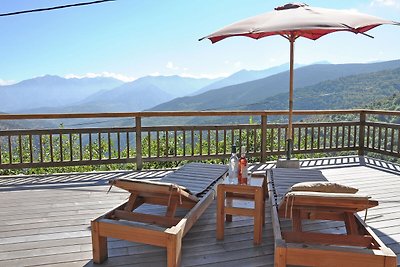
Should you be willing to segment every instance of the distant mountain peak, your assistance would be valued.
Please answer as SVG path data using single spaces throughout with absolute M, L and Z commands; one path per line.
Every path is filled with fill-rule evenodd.
M 63 78 L 57 75 L 46 74 L 46 75 L 39 76 L 28 80 L 54 80 L 54 79 L 61 80 L 65 80 L 65 78 Z
M 48 84 L 51 83 L 64 82 L 66 79 L 56 75 L 51 75 L 47 74 L 47 75 L 40 76 L 22 81 L 16 84 L 23 85 L 35 85 L 33 84 L 41 85 L 44 83 Z
M 192 94 L 193 95 L 198 95 L 208 91 L 225 87 L 244 83 L 255 80 L 262 79 L 275 74 L 289 70 L 289 63 L 285 63 L 280 65 L 269 68 L 261 70 L 252 70 L 242 69 L 236 72 L 225 78 L 217 80 L 217 81 L 203 88 Z M 295 68 L 301 67 L 303 65 L 295 64 Z
M 332 64 L 332 63 L 326 60 L 321 60 L 323 61 L 318 61 L 311 64 L 311 65 L 326 64 Z

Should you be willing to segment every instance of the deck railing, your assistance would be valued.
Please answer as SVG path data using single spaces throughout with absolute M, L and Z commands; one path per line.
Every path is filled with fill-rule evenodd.
M 288 111 L 208 111 L 204 112 L 144 112 L 122 113 L 70 114 L 30 114 L 21 115 L 0 114 L 0 122 L 6 120 L 20 121 L 27 120 L 117 118 L 133 118 L 131 127 L 72 128 L 0 130 L 0 169 L 10 169 L 107 164 L 134 163 L 138 169 L 142 168 L 144 162 L 157 162 L 191 160 L 227 159 L 230 155 L 230 148 L 233 143 L 246 146 L 248 156 L 264 162 L 274 156 L 284 155 L 287 124 L 267 122 L 271 116 L 286 116 Z M 376 115 L 383 116 L 400 117 L 400 112 L 390 111 L 358 110 L 336 110 L 334 111 L 296 111 L 293 115 L 302 116 L 306 122 L 298 122 L 293 125 L 294 154 L 325 153 L 331 152 L 354 151 L 361 155 L 368 152 L 373 152 L 398 158 L 400 151 L 400 125 L 375 120 Z M 251 116 L 255 122 L 244 124 L 162 126 L 142 126 L 142 120 L 169 117 L 194 117 L 208 116 L 232 118 L 232 116 Z M 317 118 L 325 115 L 346 115 L 352 119 L 346 121 L 312 121 L 310 117 Z

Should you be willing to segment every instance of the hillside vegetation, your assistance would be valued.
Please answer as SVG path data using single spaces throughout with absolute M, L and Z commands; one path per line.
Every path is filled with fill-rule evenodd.
M 299 89 L 294 92 L 294 109 L 307 110 L 345 109 L 379 106 L 379 100 L 400 92 L 400 68 L 392 70 L 388 70 L 372 73 L 355 75 L 319 83 L 315 85 L 306 87 Z M 288 108 L 288 94 L 286 93 L 264 99 L 257 104 L 248 105 L 243 109 L 256 109 L 279 110 Z M 390 107 L 395 110 L 396 108 L 393 102 Z M 374 105 L 369 105 L 374 102 L 378 103 Z M 390 105 L 385 102 L 387 107 Z

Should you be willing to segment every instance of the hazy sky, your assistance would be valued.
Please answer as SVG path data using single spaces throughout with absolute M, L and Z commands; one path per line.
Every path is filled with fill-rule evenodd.
M 118 0 L 116 2 L 44 12 L 33 13 L 14 16 L 0 17 L 0 85 L 47 74 L 59 75 L 64 77 L 104 75 L 115 76 L 126 80 L 130 80 L 147 75 L 177 75 L 199 77 L 215 77 L 230 74 L 241 69 L 263 69 L 289 62 L 289 43 L 282 37 L 270 37 L 257 40 L 246 38 L 230 38 L 213 45 L 207 40 L 199 42 L 199 38 L 211 33 L 226 25 L 247 17 L 271 11 L 275 7 L 287 1 L 244 0 Z M 295 63 L 305 64 L 325 60 L 335 63 L 366 62 L 396 59 L 400 59 L 400 27 L 385 25 L 369 31 L 375 38 L 371 39 L 364 36 L 347 33 L 335 33 L 314 41 L 300 39 L 296 42 Z M 308 5 L 330 8 L 351 9 L 388 19 L 400 21 L 400 0 L 358 0 L 336 1 L 308 1 Z M 92 0 L 0 0 L 0 13 L 4 13 L 88 1 Z

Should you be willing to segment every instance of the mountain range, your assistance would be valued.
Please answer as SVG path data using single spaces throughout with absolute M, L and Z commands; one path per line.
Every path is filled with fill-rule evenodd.
M 218 79 L 201 79 L 187 78 L 176 76 L 147 76 L 128 83 L 123 82 L 112 78 L 86 78 L 78 79 L 76 78 L 68 79 L 57 76 L 47 75 L 46 76 L 25 80 L 16 84 L 5 86 L 0 86 L 0 90 L 1 104 L 0 111 L 4 112 L 23 113 L 51 113 L 74 112 L 106 112 L 129 111 L 137 111 L 142 110 L 183 95 L 190 94 L 199 89 L 217 80 Z
M 127 112 L 140 111 L 154 106 L 164 102 L 169 101 L 179 95 L 185 95 L 190 94 L 207 85 L 215 81 L 215 79 L 202 79 L 188 78 L 177 76 L 147 76 L 107 90 L 102 90 L 80 101 L 74 103 L 68 106 L 58 107 L 43 107 L 35 109 L 29 109 L 23 110 L 23 113 L 60 113 L 83 112 Z
M 368 109 L 400 110 L 400 67 L 393 69 L 388 69 L 376 72 L 353 75 L 325 81 L 309 86 L 297 89 L 294 94 L 294 110 L 327 110 L 363 108 Z M 288 110 L 288 92 L 261 99 L 256 103 L 240 106 L 241 110 Z M 195 117 L 193 118 L 185 117 L 181 119 L 180 123 L 189 125 L 208 124 L 232 123 L 248 123 L 249 117 L 233 117 L 229 118 L 225 117 Z M 173 123 L 161 118 L 157 120 L 153 119 L 150 124 L 158 123 L 159 124 Z M 269 121 L 281 120 L 287 118 L 280 116 L 269 116 Z M 305 117 L 298 116 L 294 119 L 300 120 Z
M 67 79 L 56 76 L 45 76 L 23 81 L 14 85 L 0 86 L 0 97 L 1 101 L 0 112 L 15 113 L 64 113 L 87 112 L 124 112 L 146 110 L 158 111 L 162 110 L 259 109 L 286 109 L 289 78 L 288 71 L 272 74 L 282 69 L 287 69 L 287 64 L 260 71 L 242 70 L 228 77 L 220 79 L 198 79 L 175 76 L 147 76 L 128 83 L 110 78 L 101 78 Z M 351 108 L 364 105 L 366 100 L 371 101 L 385 96 L 397 90 L 397 73 L 390 73 L 400 67 L 400 59 L 391 61 L 363 64 L 316 64 L 300 67 L 295 70 L 295 109 L 302 109 Z M 358 93 L 348 94 L 355 88 L 359 89 Z M 221 88 L 213 88 L 230 84 Z
M 5 112 L 16 112 L 23 110 L 45 107 L 61 107 L 68 106 L 82 100 L 91 95 L 100 91 L 119 86 L 124 82 L 111 78 L 84 78 L 80 79 L 76 78 L 66 79 L 58 76 L 46 75 L 46 76 L 25 80 L 13 85 L 0 86 L 0 98 L 1 100 L 0 111 Z
M 229 86 L 213 90 L 194 96 L 181 97 L 154 107 L 149 110 L 154 111 L 189 110 L 236 110 L 245 108 L 256 103 L 263 102 L 264 99 L 287 92 L 289 87 L 289 72 L 285 71 L 280 73 L 257 80 Z M 298 89 L 330 80 L 335 80 L 343 77 L 360 74 L 370 73 L 398 68 L 400 67 L 400 60 L 395 60 L 391 61 L 363 64 L 316 64 L 295 69 L 294 78 L 295 95 Z
M 136 111 L 140 111 L 171 100 L 179 96 L 188 95 L 215 81 L 212 79 L 199 79 L 176 76 L 147 76 L 106 91 L 101 92 L 97 94 L 87 98 L 74 107 L 76 111 L 86 109 L 92 112 L 96 112 L 106 111 L 111 112 Z
M 256 79 L 265 77 L 287 69 L 289 64 L 285 64 L 264 70 L 242 70 L 228 77 L 213 79 L 200 79 L 176 76 L 147 76 L 128 83 L 111 78 L 77 78 L 67 79 L 57 76 L 51 75 L 25 80 L 16 84 L 5 86 L 0 86 L 0 96 L 2 100 L 0 111 L 11 113 L 58 113 L 81 112 L 109 112 L 138 111 L 150 108 L 178 97 L 197 94 L 228 85 L 237 84 Z

